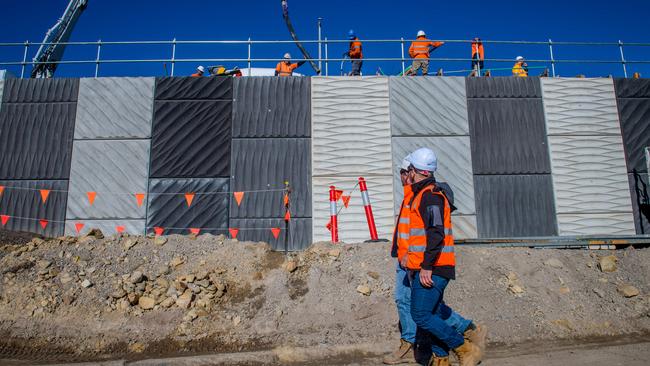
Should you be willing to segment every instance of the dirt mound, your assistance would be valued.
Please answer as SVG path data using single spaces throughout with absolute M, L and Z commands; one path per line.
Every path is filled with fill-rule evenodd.
M 317 243 L 305 252 L 286 255 L 270 251 L 267 244 L 231 241 L 221 236 L 202 235 L 197 237 L 135 237 L 126 235 L 104 238 L 100 234 L 81 238 L 35 239 L 26 244 L 4 246 L 0 267 L 3 276 L 0 291 L 0 357 L 76 361 L 214 352 L 232 352 L 321 345 L 347 347 L 357 344 L 389 344 L 398 338 L 392 291 L 395 263 L 389 256 L 389 244 L 345 244 Z M 491 343 L 511 344 L 532 340 L 643 333 L 650 332 L 650 250 L 601 251 L 516 249 L 460 247 L 458 251 L 458 279 L 449 286 L 447 302 L 462 314 L 489 325 Z M 612 272 L 602 272 L 600 258 L 614 255 Z

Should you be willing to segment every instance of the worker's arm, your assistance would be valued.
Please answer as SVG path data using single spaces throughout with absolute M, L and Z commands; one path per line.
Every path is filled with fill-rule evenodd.
M 415 56 L 414 49 L 414 45 L 412 42 L 409 48 L 409 52 L 408 50 L 410 58 L 415 58 L 416 54 Z
M 422 200 L 419 209 L 425 225 L 427 243 L 421 268 L 425 270 L 432 270 L 434 264 L 441 253 L 444 246 L 444 199 L 440 196 L 432 193 L 429 191 L 423 193 Z
M 436 41 L 437 42 L 431 42 L 430 47 L 431 50 L 434 50 L 438 48 L 443 45 L 444 45 L 444 42 L 440 42 Z
M 275 70 L 275 74 L 273 75 L 277 76 L 279 75 L 280 69 L 280 64 L 279 62 L 276 66 Z
M 306 61 L 299 61 L 298 63 L 297 61 L 297 64 L 296 68 L 297 68 L 303 65 Z

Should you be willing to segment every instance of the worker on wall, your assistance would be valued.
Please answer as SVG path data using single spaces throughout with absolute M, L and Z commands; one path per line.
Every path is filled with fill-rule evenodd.
M 284 53 L 283 60 L 278 63 L 275 70 L 275 76 L 292 76 L 294 70 L 303 65 L 306 61 L 302 61 L 295 63 L 291 63 L 291 55 L 288 53 Z
M 397 259 L 396 264 L 396 281 L 394 293 L 394 298 L 398 313 L 400 329 L 400 344 L 397 350 L 383 358 L 383 364 L 393 365 L 416 362 L 415 352 L 416 348 L 416 325 L 411 316 L 411 283 L 409 279 L 407 269 L 401 263 L 408 252 L 409 220 L 409 207 L 413 198 L 409 175 L 410 155 L 403 159 L 400 169 L 400 178 L 404 191 L 404 196 L 393 237 L 393 244 L 391 250 L 391 256 Z M 455 329 L 466 338 L 475 343 L 483 350 L 487 333 L 487 328 L 472 321 L 464 318 L 450 308 L 442 301 L 438 307 L 442 317 L 449 326 Z M 445 186 L 444 190 L 449 196 L 454 197 L 451 188 L 445 183 L 438 183 L 439 187 Z
M 454 242 L 450 202 L 444 191 L 434 178 L 434 173 L 437 169 L 437 158 L 434 152 L 427 148 L 421 148 L 410 154 L 409 160 L 408 179 L 411 184 L 410 208 L 408 206 L 408 229 L 400 228 L 401 237 L 408 242 L 407 254 L 401 259 L 401 264 L 408 269 L 411 282 L 411 315 L 418 328 L 430 334 L 433 338 L 431 344 L 432 357 L 428 365 L 449 366 L 449 351 L 453 350 L 458 358 L 460 366 L 476 366 L 482 359 L 482 349 L 445 322 L 439 305 L 443 302 L 444 291 L 449 281 L 455 279 L 455 263 Z
M 202 77 L 204 75 L 205 69 L 202 65 L 198 66 L 195 73 L 190 76 L 192 77 Z
M 444 42 L 434 42 L 426 38 L 426 33 L 421 29 L 417 34 L 417 40 L 413 41 L 409 49 L 409 56 L 414 59 L 411 67 L 407 74 L 408 75 L 417 75 L 419 69 L 422 69 L 422 75 L 426 76 L 428 73 L 430 52 L 436 49 L 444 44 Z
M 521 56 L 517 56 L 516 61 L 512 69 L 512 72 L 513 76 L 518 77 L 527 77 L 528 75 L 528 66 L 526 62 L 525 61 L 524 57 Z
M 351 71 L 349 75 L 354 76 L 360 76 L 363 63 L 363 59 L 362 44 L 359 39 L 356 35 L 354 30 L 350 30 L 348 33 L 348 39 L 350 40 L 349 47 L 349 51 L 344 53 L 344 57 L 348 57 L 351 59 L 352 67 Z
M 484 47 L 479 37 L 475 37 L 471 44 L 472 50 L 472 62 L 471 69 L 476 71 L 476 72 L 480 77 L 480 70 L 484 70 Z

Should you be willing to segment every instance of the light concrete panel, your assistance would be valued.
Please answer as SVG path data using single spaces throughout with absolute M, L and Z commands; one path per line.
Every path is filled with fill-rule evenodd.
M 329 99 L 333 98 L 342 99 L 373 98 L 388 98 L 389 91 L 388 84 L 388 77 L 375 76 L 363 77 L 350 77 L 345 76 L 341 77 L 312 77 L 312 99 Z
M 628 213 L 602 213 L 558 214 L 559 235 L 564 236 L 593 235 L 606 235 L 610 236 L 621 235 L 635 235 L 635 229 L 633 221 L 632 211 Z
M 79 236 L 87 234 L 92 229 L 100 229 L 105 236 L 109 236 L 118 234 L 118 228 L 123 229 L 123 233 L 134 235 L 145 235 L 145 219 L 141 220 L 66 220 L 65 227 L 65 235 L 70 236 Z M 83 224 L 83 226 L 78 234 L 76 228 L 78 223 Z

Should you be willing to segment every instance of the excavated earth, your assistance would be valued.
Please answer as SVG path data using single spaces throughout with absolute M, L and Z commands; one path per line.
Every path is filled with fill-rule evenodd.
M 203 364 L 262 364 L 267 363 L 330 364 L 367 359 L 371 364 L 394 347 L 399 337 L 392 291 L 396 267 L 387 243 L 340 244 L 317 243 L 304 252 L 288 254 L 274 252 L 264 243 L 240 242 L 206 234 L 196 237 L 173 236 L 156 238 L 123 235 L 105 238 L 99 233 L 80 238 L 43 239 L 24 234 L 0 231 L 0 364 L 17 364 L 114 361 L 148 364 L 145 359 L 222 354 L 224 362 Z M 460 313 L 489 326 L 489 348 L 493 357 L 505 357 L 519 345 L 605 343 L 625 339 L 625 343 L 650 342 L 650 250 L 630 247 L 613 251 L 563 250 L 516 248 L 458 247 L 458 278 L 448 286 L 446 302 Z M 243 361 L 232 355 L 253 355 Z

